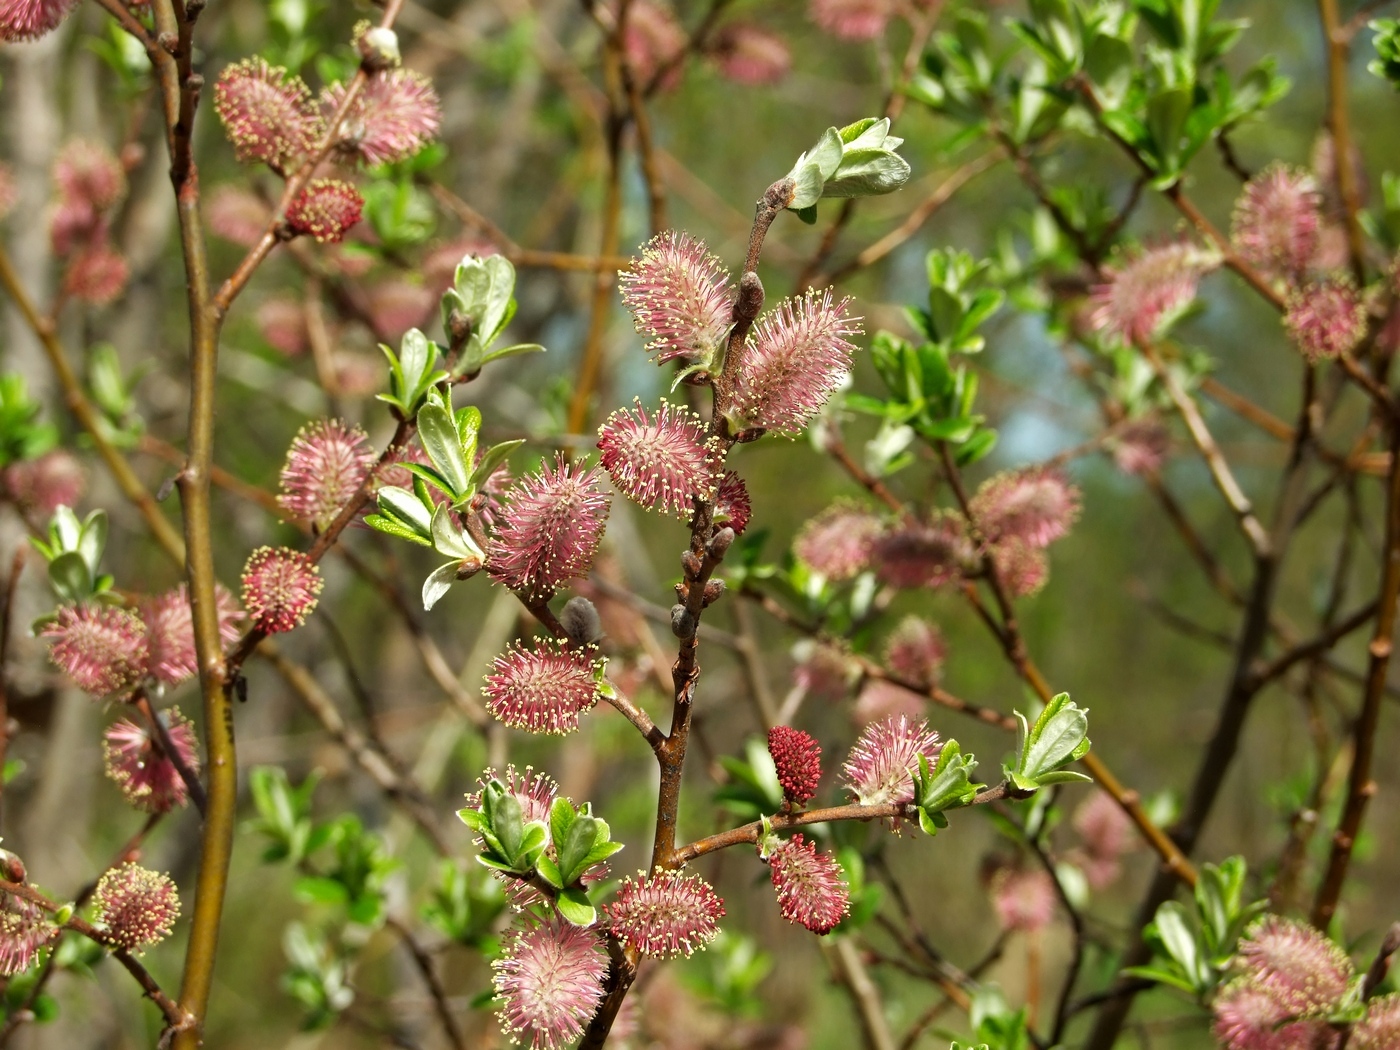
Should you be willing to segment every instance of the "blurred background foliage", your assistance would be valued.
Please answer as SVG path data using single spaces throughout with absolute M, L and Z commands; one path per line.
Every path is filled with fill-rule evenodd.
M 313 863 L 285 847 L 252 797 L 238 842 L 208 1038 L 209 1049 L 434 1045 L 424 991 L 397 939 L 327 888 L 325 856 L 361 849 L 392 915 L 489 950 L 496 900 L 470 861 L 469 833 L 449 818 L 488 761 L 549 768 L 574 799 L 590 799 L 630 848 L 614 864 L 620 874 L 639 864 L 655 804 L 654 765 L 621 718 L 602 707 L 565 741 L 477 729 L 425 674 L 412 636 L 375 589 L 332 558 L 319 612 L 285 642 L 342 709 L 424 785 L 461 865 L 442 865 L 400 812 L 354 767 L 266 664 L 251 664 L 237 728 L 244 767 L 277 766 L 293 786 L 319 778 L 304 807 L 324 850 Z M 377 246 L 352 241 L 337 253 L 344 274 L 363 264 L 381 332 L 340 316 L 336 275 L 314 279 L 284 251 L 272 257 L 232 314 L 222 344 L 218 463 L 243 481 L 272 492 L 287 444 L 306 419 L 335 414 L 364 425 L 381 446 L 393 424 L 373 397 L 384 377 L 375 342 L 434 319 L 432 252 L 488 243 L 428 189 L 436 181 L 526 248 L 595 255 L 605 162 L 597 106 L 599 34 L 573 0 L 410 0 L 399 22 L 406 64 L 431 77 L 443 101 L 442 147 L 364 182 Z M 1193 771 L 1227 676 L 1234 615 L 1196 570 L 1142 483 L 1091 455 L 1069 467 L 1085 498 L 1081 522 L 1055 550 L 1050 586 L 1020 609 L 1027 639 L 1051 682 L 1092 712 L 1095 750 L 1165 814 Z M 53 148 L 76 135 L 138 146 L 118 235 L 134 271 L 128 294 L 107 310 L 66 313 L 61 328 L 69 348 L 112 345 L 133 390 L 132 460 L 153 491 L 175 469 L 155 451 L 184 433 L 184 300 L 162 148 L 131 50 L 94 5 L 42 42 L 0 50 L 6 158 L 17 174 L 21 202 L 4 230 L 33 287 L 50 286 L 44 217 Z M 757 197 L 824 128 L 880 111 L 911 31 L 897 20 L 881 43 L 840 43 L 812 26 L 801 3 L 734 0 L 725 13 L 759 22 L 787 40 L 793 68 L 775 87 L 744 86 L 697 61 L 649 109 L 673 226 L 696 234 L 737 269 Z M 782 922 L 749 856 L 714 856 L 704 870 L 727 899 L 726 940 L 654 978 L 642 1008 L 685 1034 L 667 1046 L 849 1047 L 860 1039 L 850 1003 L 833 985 L 822 943 Z M 14 640 L 23 695 L 4 806 L 4 843 L 26 857 L 33 880 L 70 895 L 141 825 L 101 774 L 100 728 L 112 715 L 61 685 L 34 639 Z M 1047 458 L 1098 433 L 1100 415 L 1039 315 L 1005 308 L 984 327 L 982 408 L 1001 440 L 973 477 Z M 592 275 L 521 264 L 514 335 L 549 350 L 487 371 L 464 395 L 484 410 L 491 440 L 531 439 L 524 465 L 558 440 L 588 324 Z M 935 840 L 838 829 L 895 873 L 928 937 L 960 968 L 972 967 L 999 939 L 981 870 L 1008 842 L 981 817 L 958 820 Z M 925 253 L 939 246 L 992 255 L 1004 230 L 1025 227 L 1034 205 L 1009 165 L 992 160 L 883 261 L 840 282 L 867 324 L 912 336 L 902 308 L 926 295 Z M 1313 750 L 1295 699 L 1274 689 L 1253 708 L 1243 749 L 1198 856 L 1272 857 L 1312 779 Z M 1227 14 L 1252 23 L 1227 64 L 1236 71 L 1270 55 L 1293 88 L 1266 116 L 1235 131 L 1235 153 L 1250 172 L 1277 158 L 1309 165 L 1324 111 L 1324 54 L 1315 6 L 1307 0 L 1229 0 Z M 370 7 L 311 0 L 217 0 L 200 26 L 209 83 L 223 65 L 253 52 L 300 70 L 313 87 L 351 67 L 350 28 Z M 1217 377 L 1286 420 L 1297 412 L 1294 354 L 1276 320 L 1229 276 L 1214 276 L 1179 338 L 1211 355 Z M 691 838 L 728 823 L 708 801 L 721 765 L 758 731 L 741 663 L 722 647 L 707 646 L 682 831 Z M 774 560 L 804 521 L 856 487 L 806 442 L 769 439 L 737 452 Z M 916 175 L 901 193 L 861 204 L 835 246 L 833 266 L 884 234 L 955 172 L 991 147 L 914 102 L 895 123 Z M 148 1046 L 156 1020 L 109 966 L 58 978 L 59 1019 L 19 1034 L 17 1046 L 70 1048 Z M 1397 708 L 1386 701 L 1380 787 L 1343 913 L 1345 933 L 1364 955 L 1396 912 Z M 511 598 L 478 580 L 453 589 L 431 616 L 409 611 L 470 695 L 493 656 L 525 625 Z M 946 688 L 1004 712 L 1027 700 L 1000 651 L 955 595 L 903 595 L 890 611 L 928 614 L 947 637 Z M 665 607 L 686 529 L 614 500 L 604 568 Z M 106 507 L 114 522 L 107 563 L 124 589 L 154 592 L 179 579 L 90 455 L 86 507 Z M 1363 72 L 1372 50 L 1363 32 L 1353 60 L 1353 115 L 1373 200 L 1400 133 L 1393 89 Z M 613 307 L 604 341 L 607 365 L 592 421 L 635 396 L 654 401 L 669 379 L 647 362 L 624 310 Z M 1247 552 L 1198 459 L 1173 456 L 1163 475 L 1228 571 L 1243 572 Z M 297 540 L 296 530 L 234 491 L 218 491 L 220 577 L 232 582 L 253 546 Z M 1041 169 L 1049 184 L 1092 184 L 1122 202 L 1135 172 L 1104 144 L 1065 135 Z M 1297 540 L 1280 608 L 1304 621 L 1323 598 L 1338 518 L 1320 513 Z M 267 340 L 269 306 L 311 285 L 329 326 L 334 361 L 287 355 Z M 840 204 L 824 202 L 815 228 L 780 215 L 760 269 L 771 299 L 794 288 Z M 753 631 L 770 690 L 788 691 L 794 635 L 729 601 L 710 615 L 723 629 Z M 1218 409 L 1210 420 L 1247 490 L 1279 467 L 1285 448 Z M 4 336 L 5 370 L 22 373 L 70 444 L 81 446 L 31 338 L 12 315 Z M 1160 994 L 1142 1006 L 1143 1047 L 1207 1046 L 1206 1017 Z M 146 845 L 146 862 L 188 885 L 196 860 L 195 813 L 171 816 Z M 1107 935 L 1121 934 L 1156 860 L 1140 850 L 1118 883 L 1092 900 L 1092 923 Z M 358 531 L 346 541 L 412 597 L 433 559 Z M 1192 194 L 1224 229 L 1240 183 L 1207 148 L 1190 165 Z M 874 970 L 896 1030 L 904 1029 L 942 993 L 887 965 Z M 800 716 L 835 766 L 854 737 L 849 703 L 809 699 Z M 204 192 L 246 180 L 209 111 L 197 128 Z M 624 153 L 621 255 L 649 237 L 646 186 L 630 150 Z M 490 988 L 481 955 L 447 949 L 438 959 L 453 1002 L 464 1005 Z M 300 1030 L 337 1012 L 326 939 L 363 939 L 343 980 L 356 1002 L 332 1030 Z M 934 709 L 931 722 L 994 765 L 1011 743 L 997 731 Z M 985 973 L 1016 1003 L 1026 994 L 1027 946 L 1012 936 Z M 1126 231 L 1140 241 L 1163 240 L 1181 225 L 1174 211 L 1149 195 Z M 1054 924 L 1037 947 L 1050 984 L 1066 960 L 1067 929 Z M 643 649 L 633 686 L 644 707 L 664 713 Z M 160 977 L 177 978 L 179 932 L 147 960 Z M 500 1039 L 484 1011 L 464 1011 L 473 1047 Z M 895 491 L 927 505 L 926 469 L 894 477 Z M 214 271 L 227 274 L 243 249 L 214 240 Z M 875 431 L 867 417 L 852 416 L 845 433 L 853 450 Z M 45 594 L 21 593 L 21 624 L 44 610 Z M 709 5 L 680 0 L 676 14 L 694 26 Z M 1337 658 L 1356 669 L 1365 661 L 1359 636 Z M 980 4 L 995 25 L 1020 5 Z M 862 357 L 855 389 L 879 385 Z M 194 715 L 198 698 L 189 684 L 176 699 Z M 1065 788 L 1060 806 L 1071 810 L 1084 789 Z M 952 1009 L 940 1023 L 967 1030 Z

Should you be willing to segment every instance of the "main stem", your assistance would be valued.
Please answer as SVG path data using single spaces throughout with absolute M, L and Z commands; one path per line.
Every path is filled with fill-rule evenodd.
M 703 613 L 705 586 L 723 558 L 724 549 L 713 546 L 713 503 L 697 500 L 691 524 L 691 537 L 684 576 L 684 627 L 678 631 L 678 654 L 671 672 L 674 692 L 671 730 L 663 742 L 654 747 L 660 771 L 656 825 L 650 867 L 679 868 L 684 862 L 675 845 L 680 796 L 698 670 L 697 656 L 700 620 Z M 726 455 L 734 443 L 720 408 L 737 352 L 761 308 L 764 295 L 756 271 L 764 239 L 775 217 L 792 200 L 793 182 L 786 178 L 771 185 L 758 203 L 743 270 L 733 308 L 733 324 L 724 369 L 717 381 L 715 413 L 710 433 L 721 442 Z M 605 985 L 608 992 L 584 1035 L 578 1050 L 601 1050 L 637 973 L 637 956 L 610 937 L 611 962 Z
M 236 815 L 237 772 L 231 708 L 225 688 L 225 665 L 219 630 L 212 543 L 211 490 L 219 318 L 212 302 L 204 234 L 199 212 L 199 178 L 192 154 L 192 123 L 201 80 L 192 72 L 192 16 L 179 0 L 158 0 L 154 5 L 155 26 L 162 39 L 178 41 L 170 59 L 155 64 L 164 106 L 190 317 L 190 394 L 186 462 L 177 480 L 184 520 L 185 563 L 203 705 L 208 777 L 207 806 L 201 842 L 201 857 L 179 1006 L 195 1023 L 176 1035 L 175 1050 L 192 1050 L 199 1046 L 211 988 Z

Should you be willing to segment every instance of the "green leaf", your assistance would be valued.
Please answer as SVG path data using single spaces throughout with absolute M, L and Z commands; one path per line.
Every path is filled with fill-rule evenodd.
M 561 890 L 565 887 L 566 883 L 557 865 L 546 855 L 542 854 L 536 861 L 536 872 L 550 885 Z
M 586 892 L 581 887 L 571 887 L 563 890 L 555 900 L 555 904 L 560 916 L 573 925 L 583 927 L 593 926 L 597 919 L 597 913 Z
M 474 831 L 478 833 L 484 833 L 489 827 L 489 820 L 480 812 L 467 807 L 457 811 L 457 815 L 461 821 Z
M 470 472 L 458 433 L 451 416 L 446 409 L 434 404 L 427 404 L 418 412 L 417 422 L 422 445 L 434 466 L 447 482 L 454 500 L 468 493 Z
M 349 892 L 343 883 L 332 878 L 317 876 L 303 876 L 294 883 L 293 892 L 297 900 L 303 903 L 344 905 L 349 901 Z
M 814 208 L 822 193 L 824 179 L 816 162 L 804 159 L 794 169 L 790 176 L 795 182 L 794 195 L 788 207 L 802 217 L 804 212 Z
M 428 547 L 432 546 L 431 541 L 415 530 L 394 519 L 377 514 L 371 514 L 364 517 L 365 524 L 378 531 Z
M 396 486 L 383 486 L 378 490 L 377 497 L 379 509 L 384 516 L 400 523 L 430 541 L 432 534 L 432 506 L 430 500 L 427 506 L 418 495 Z
M 804 155 L 807 161 L 816 165 L 822 180 L 828 180 L 836 173 L 843 160 L 847 140 L 842 132 L 833 127 L 825 131 L 814 148 L 808 153 Z M 850 125 L 852 129 L 858 125 Z
M 470 535 L 456 525 L 446 504 L 439 504 L 434 510 L 431 522 L 431 529 L 434 549 L 445 556 L 454 559 L 458 562 L 473 561 L 479 564 L 485 561 L 485 556 Z
M 481 359 L 481 364 L 508 357 L 538 352 L 545 352 L 545 347 L 536 343 L 516 343 L 486 353 Z
M 525 445 L 525 439 L 517 439 L 496 444 L 485 451 L 480 457 L 470 477 L 470 486 L 474 489 L 480 489 L 497 469 L 517 449 Z
M 450 589 L 457 580 L 458 573 L 461 561 L 454 561 L 443 565 L 436 569 L 425 578 L 421 591 L 421 597 L 425 611 L 430 611 Z
M 48 564 L 48 573 L 51 585 L 62 601 L 73 603 L 79 603 L 85 601 L 93 595 L 94 583 L 88 564 L 80 554 L 72 551 L 60 554 Z
M 883 149 L 853 150 L 846 154 L 836 174 L 825 182 L 821 196 L 829 198 L 852 198 L 887 194 L 898 189 L 909 180 L 912 170 L 908 162 L 896 153 Z
M 1153 925 L 1156 933 L 1168 955 L 1178 963 L 1188 978 L 1199 983 L 1203 962 L 1201 958 L 1196 937 L 1191 928 L 1185 908 L 1177 902 L 1169 901 L 1160 906 L 1155 915 Z
M 593 847 L 601 826 L 606 834 L 606 824 L 591 816 L 579 816 L 569 827 L 563 839 L 554 839 L 561 876 L 566 884 L 572 884 L 580 878 L 587 866 L 587 858 Z

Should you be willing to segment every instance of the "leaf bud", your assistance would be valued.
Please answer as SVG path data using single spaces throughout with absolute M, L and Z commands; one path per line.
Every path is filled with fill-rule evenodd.
M 674 635 L 680 638 L 687 638 L 694 634 L 695 625 L 694 618 L 684 604 L 675 604 L 671 610 L 671 627 Z
M 711 558 L 722 559 L 732 544 L 735 538 L 735 532 L 732 527 L 726 526 L 716 531 L 708 542 L 707 551 Z
M 563 607 L 558 618 L 569 638 L 575 645 L 584 646 L 596 643 L 603 637 L 604 632 L 596 606 L 584 596 L 573 596 Z

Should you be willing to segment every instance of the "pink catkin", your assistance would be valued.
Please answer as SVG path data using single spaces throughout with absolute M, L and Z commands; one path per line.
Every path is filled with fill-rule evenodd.
M 918 758 L 921 754 L 931 763 L 936 762 L 940 747 L 937 733 L 931 731 L 924 720 L 914 721 L 903 714 L 867 725 L 851 751 L 843 770 L 846 785 L 853 798 L 862 805 L 878 805 L 887 803 L 912 801 L 914 794 L 912 772 L 918 767 Z
M 1295 283 L 1316 257 L 1320 240 L 1322 198 L 1315 179 L 1308 172 L 1277 163 L 1270 166 L 1250 180 L 1236 203 L 1232 222 L 1231 239 L 1242 257 L 1252 264 Z
M 792 62 L 791 52 L 786 42 L 780 35 L 762 27 L 745 23 L 728 23 L 717 33 L 713 54 L 714 60 L 722 75 L 737 83 L 756 86 L 773 84 L 783 79 L 790 70 Z
M 1056 471 L 1033 468 L 1028 470 L 1000 473 L 984 483 L 970 501 L 971 516 L 984 538 L 992 544 L 1017 539 L 1033 548 L 1043 548 L 1066 534 L 1078 516 L 1080 508 L 1079 492 Z
M 319 242 L 338 243 L 352 227 L 360 221 L 364 202 L 357 190 L 345 181 L 331 179 L 314 179 L 307 184 L 290 203 L 286 212 L 287 226 L 295 233 L 309 235 Z
M 894 12 L 893 0 L 808 0 L 808 16 L 813 22 L 829 34 L 845 40 L 872 40 L 882 35 Z
M 750 521 L 752 509 L 750 498 L 745 482 L 735 471 L 729 470 L 722 476 L 714 500 L 714 525 L 719 526 L 729 526 L 737 535 L 743 533 Z
M 562 1050 L 581 1034 L 584 1024 L 593 1016 L 604 995 L 603 980 L 608 968 L 608 958 L 598 931 L 551 920 L 521 927 L 507 940 L 504 953 L 493 963 L 495 991 L 501 1002 L 500 1023 L 512 1039 L 534 1050 Z
M 272 210 L 257 196 L 237 186 L 225 184 L 217 187 L 208 195 L 205 206 L 209 228 L 217 235 L 245 248 L 250 248 L 257 244 L 268 228 L 272 218 Z
M 872 546 L 871 561 L 880 582 L 902 589 L 937 588 L 959 581 L 974 559 L 975 551 L 966 534 L 965 521 L 954 513 L 940 513 L 928 522 L 904 521 L 887 529 L 877 537 Z
M 599 695 L 596 675 L 598 664 L 592 652 L 568 648 L 549 641 L 541 641 L 532 648 L 515 647 L 496 658 L 484 688 L 488 710 L 505 725 L 534 733 L 561 735 L 576 731 L 581 715 L 596 705 Z
M 31 40 L 44 35 L 55 29 L 77 5 L 77 0 L 3 0 L 0 4 L 0 38 L 8 42 L 17 42 Z
M 938 627 L 919 617 L 911 615 L 902 620 L 886 642 L 884 655 L 886 664 L 893 673 L 913 684 L 926 687 L 935 684 L 941 676 L 941 669 L 947 653 L 946 644 Z
M 315 607 L 323 584 L 319 571 L 303 553 L 286 548 L 273 548 L 265 546 L 254 551 L 246 563 L 242 579 L 244 605 L 257 628 L 269 634 L 286 632 L 300 626 Z
M 783 918 L 822 936 L 831 931 L 844 917 L 849 907 L 849 893 L 842 870 L 831 854 L 817 851 L 814 843 L 804 841 L 803 835 L 797 834 L 774 848 L 768 858 L 771 879 Z
M 142 602 L 140 615 L 147 628 L 149 640 L 148 659 L 148 674 L 164 684 L 173 686 L 193 676 L 197 669 L 192 613 L 186 585 L 182 583 L 172 590 Z M 216 602 L 221 642 L 226 646 L 240 637 L 239 623 L 242 613 L 232 595 L 220 585 L 216 585 Z
M 576 465 L 560 457 L 552 467 L 546 466 L 516 482 L 505 495 L 506 506 L 490 550 L 487 568 L 492 579 L 533 601 L 548 600 L 562 583 L 587 575 L 601 542 L 610 505 L 600 486 L 600 471 Z
M 350 500 L 367 477 L 376 457 L 365 434 L 357 427 L 351 427 L 338 420 L 321 420 L 305 425 L 291 443 L 280 477 L 279 505 L 292 517 L 324 530 Z
M 1150 341 L 1166 321 L 1184 309 L 1195 297 L 1199 277 L 1212 260 L 1189 242 L 1177 241 L 1128 255 L 1103 269 L 1108 280 L 1092 290 L 1090 322 L 1102 335 L 1132 343 Z
M 724 401 L 724 414 L 738 427 L 762 428 L 788 434 L 800 433 L 847 378 L 856 347 L 849 338 L 861 333 L 860 319 L 846 315 L 849 299 L 835 300 L 830 289 L 785 301 L 759 319 L 739 350 L 733 368 L 734 381 Z
M 832 505 L 804 525 L 793 542 L 793 553 L 802 562 L 835 583 L 851 579 L 869 567 L 876 541 L 884 533 L 885 525 L 881 518 L 871 511 L 858 505 L 843 501 Z
M 705 421 L 684 407 L 672 405 L 663 399 L 659 410 L 650 416 L 638 401 L 633 411 L 619 409 L 600 427 L 597 446 L 601 451 L 601 463 L 621 493 L 645 508 L 686 518 L 692 514 L 694 499 L 711 499 L 721 476 L 723 455 L 717 443 L 708 436 Z
M 909 689 L 879 678 L 871 678 L 864 683 L 850 712 L 852 722 L 859 727 L 901 716 L 910 721 L 920 719 L 927 705 L 923 697 Z
M 796 806 L 804 804 L 815 795 L 821 779 L 821 748 L 812 736 L 801 730 L 779 725 L 770 729 L 767 738 L 768 750 L 775 764 L 778 780 L 788 801 Z
M 298 159 L 311 151 L 321 131 L 321 121 L 311 103 L 309 90 L 301 79 L 255 56 L 231 65 L 224 70 L 214 88 L 214 106 L 239 161 L 246 163 L 262 162 L 279 171 L 287 170 Z
M 36 905 L 22 898 L 6 893 L 0 893 L 0 975 L 11 975 L 23 972 L 33 965 L 39 952 L 57 936 L 59 931 L 48 915 Z
M 287 356 L 297 356 L 305 353 L 309 346 L 309 334 L 305 309 L 302 303 L 290 298 L 273 297 L 260 304 L 255 313 L 255 321 L 262 337 L 274 349 Z
M 102 696 L 123 692 L 138 683 L 145 674 L 148 660 L 149 640 L 145 625 L 133 611 L 112 606 L 86 604 L 60 607 L 54 620 L 40 629 L 40 635 L 48 640 L 51 660 L 67 674 L 80 689 L 94 696 Z
M 423 326 L 436 311 L 439 297 L 422 285 L 403 280 L 392 279 L 380 282 L 368 289 L 366 297 L 370 320 L 378 337 L 396 344 L 409 329 Z
M 990 886 L 992 901 L 1000 925 L 1004 931 L 1036 932 L 1046 927 L 1053 918 L 1058 902 L 1058 897 L 1052 877 L 1042 868 L 1023 870 L 1001 868 L 993 875 Z
M 705 947 L 719 932 L 718 921 L 725 913 L 723 902 L 713 888 L 698 875 L 682 876 L 678 872 L 659 870 L 650 875 L 641 873 L 636 881 L 625 879 L 615 897 L 604 909 L 608 929 L 625 945 L 649 957 L 671 958 L 691 955 L 695 950 Z
M 648 337 L 647 349 L 658 364 L 677 359 L 693 364 L 708 364 L 723 343 L 731 324 L 732 307 L 727 270 L 702 242 L 683 232 L 665 231 L 652 238 L 643 248 L 639 259 L 619 276 L 622 300 L 634 316 L 637 331 Z
M 115 783 L 128 803 L 136 808 L 149 813 L 165 813 L 188 803 L 188 788 L 175 763 L 165 754 L 148 727 L 120 719 L 105 731 L 103 749 L 106 773 Z M 200 767 L 197 742 L 193 724 L 173 707 L 156 715 L 163 720 L 168 735 L 181 761 L 190 772 L 197 774 Z
M 29 512 L 46 520 L 60 506 L 76 506 L 86 489 L 85 475 L 79 461 L 66 449 L 56 448 L 32 460 L 21 460 L 8 465 L 0 475 L 0 485 L 7 497 Z
M 71 257 L 63 278 L 64 293 L 72 298 L 96 305 L 106 305 L 117 299 L 125 289 L 129 276 L 129 268 L 123 255 L 107 241 L 100 241 L 89 245 Z
M 352 103 L 341 125 L 341 137 L 337 147 L 344 153 L 371 167 L 410 158 L 436 137 L 441 123 L 441 105 L 429 80 L 419 74 L 405 69 L 386 69 L 371 75 Z M 328 123 L 345 98 L 345 87 L 338 84 L 327 90 L 322 98 L 322 111 Z
M 129 951 L 139 951 L 159 943 L 169 935 L 180 912 L 180 903 L 173 881 L 167 876 L 144 868 L 132 863 L 126 863 L 105 873 L 94 891 L 97 923 L 104 928 L 110 942 Z
M 658 73 L 663 73 L 659 87 L 668 91 L 678 86 L 684 66 L 672 63 L 685 49 L 687 38 L 685 31 L 669 10 L 653 0 L 636 0 L 629 7 L 624 42 L 624 51 L 633 75 L 641 86 L 648 86 Z
M 1359 292 L 1349 278 L 1333 277 L 1309 285 L 1294 292 L 1289 301 L 1283 323 L 1299 349 L 1310 362 L 1339 357 L 1353 350 L 1366 333 L 1366 311 Z
M 843 698 L 850 689 L 853 676 L 851 664 L 839 650 L 828 646 L 804 641 L 793 651 L 797 660 L 792 673 L 794 686 L 818 700 L 833 701 Z

